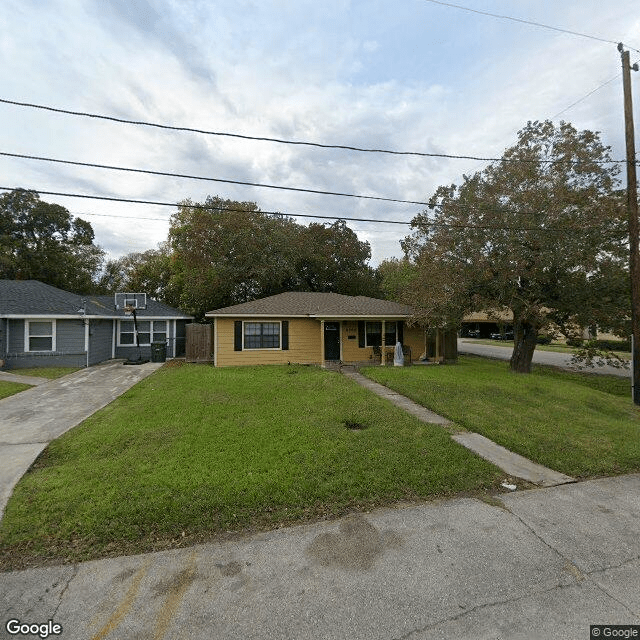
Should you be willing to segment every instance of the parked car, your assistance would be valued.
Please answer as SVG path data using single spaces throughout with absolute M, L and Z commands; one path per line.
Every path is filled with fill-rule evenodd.
M 470 330 L 467 332 L 467 336 L 471 338 L 479 338 L 480 336 L 480 330 L 478 329 L 474 330 Z
M 514 339 L 514 335 L 513 331 L 505 331 L 507 332 L 498 333 L 494 333 L 490 334 L 490 338 L 494 340 L 512 340 Z

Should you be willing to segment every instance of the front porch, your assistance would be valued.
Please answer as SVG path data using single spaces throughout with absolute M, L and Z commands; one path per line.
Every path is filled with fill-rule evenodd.
M 364 319 L 325 318 L 320 320 L 320 334 L 321 340 L 320 351 L 322 367 L 337 364 L 360 366 L 369 366 L 373 365 L 388 366 L 394 364 L 395 345 L 399 341 L 402 345 L 405 365 L 421 363 L 454 363 L 457 359 L 457 337 L 455 332 L 441 329 L 425 329 L 418 326 L 408 326 L 402 318 L 362 318 Z

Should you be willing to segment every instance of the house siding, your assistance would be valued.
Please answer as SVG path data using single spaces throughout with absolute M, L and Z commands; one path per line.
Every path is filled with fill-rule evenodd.
M 35 352 L 31 353 L 25 352 L 25 320 L 12 318 L 9 322 L 9 342 L 7 346 L 6 361 L 7 368 L 17 368 L 57 366 L 81 367 L 86 365 L 86 353 L 84 347 L 84 323 L 82 319 L 65 320 L 61 319 L 56 320 L 56 350 L 52 352 Z
M 214 347 L 216 355 L 216 366 L 299 363 L 304 364 L 319 364 L 323 363 L 321 323 L 318 319 L 289 319 L 289 350 L 276 349 L 234 351 L 234 323 L 239 320 L 253 322 L 281 322 L 283 318 L 251 318 L 217 317 L 216 322 L 216 341 Z M 344 320 L 341 324 L 341 358 L 343 362 L 362 365 L 379 363 L 379 359 L 374 356 L 372 347 L 359 348 L 358 331 L 358 321 Z M 410 347 L 413 361 L 417 361 L 425 350 L 425 331 L 419 327 L 408 327 L 405 323 L 403 344 Z
M 92 320 L 90 321 L 89 350 L 89 363 L 92 365 L 102 362 L 111 358 L 112 354 L 113 324 L 114 320 Z
M 185 357 L 186 339 L 186 328 L 187 320 L 175 320 L 176 328 L 175 351 L 175 357 Z M 173 345 L 170 344 L 167 351 L 168 356 L 173 354 Z
M 9 340 L 7 346 L 7 352 L 8 356 L 12 354 L 24 352 L 24 320 L 18 319 L 8 319 L 8 328 Z
M 358 321 L 347 320 L 342 322 L 341 342 L 342 348 L 342 361 L 346 363 L 368 363 L 375 364 L 373 352 L 373 347 L 368 347 L 360 348 L 359 344 Z
M 0 319 L 0 359 L 4 360 L 6 356 L 6 337 L 7 319 Z
M 404 330 L 404 345 L 410 347 L 411 353 L 412 361 L 417 362 L 425 350 L 425 333 L 424 328 L 417 326 L 408 327 L 405 323 Z
M 134 346 L 116 346 L 115 353 L 115 359 L 126 359 L 137 360 L 140 356 L 140 359 L 147 360 L 151 360 L 151 345 L 147 346 L 138 347 Z
M 238 318 L 228 318 L 216 318 L 215 324 L 216 340 L 214 347 L 216 354 L 216 366 L 252 365 L 261 364 L 285 364 L 289 362 L 300 364 L 320 364 L 322 355 L 321 350 L 320 321 L 312 319 L 289 319 L 289 350 L 256 349 L 250 350 L 234 351 L 234 323 Z M 261 318 L 254 319 L 248 318 L 241 318 L 246 322 L 281 322 L 282 318 Z

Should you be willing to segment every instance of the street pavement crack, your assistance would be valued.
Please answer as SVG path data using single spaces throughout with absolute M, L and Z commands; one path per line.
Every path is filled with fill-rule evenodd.
M 72 567 L 72 573 L 67 580 L 65 585 L 60 595 L 59 601 L 51 617 L 52 620 L 55 620 L 56 615 L 62 603 L 65 594 L 74 578 L 78 575 L 79 569 L 79 565 L 75 564 Z
M 640 561 L 640 555 L 631 558 L 626 560 L 616 565 L 611 565 L 607 567 L 590 571 L 588 575 L 592 576 L 599 573 L 603 573 L 610 570 L 621 568 L 627 565 L 635 562 Z
M 508 507 L 504 507 L 520 521 L 536 538 L 566 562 L 572 573 L 578 582 L 579 580 L 592 578 L 588 581 L 596 588 L 619 604 L 632 615 L 638 615 L 638 613 L 631 610 L 627 604 L 621 601 L 594 580 L 593 577 L 595 574 L 618 568 L 640 559 L 640 556 L 625 561 L 616 566 L 612 565 L 604 568 L 591 571 L 586 573 L 582 571 L 565 555 L 546 541 L 526 522 L 517 514 L 510 511 Z
M 481 604 L 461 612 L 456 615 L 443 618 L 433 623 L 413 630 L 401 636 L 393 638 L 393 640 L 407 640 L 417 634 L 429 631 L 444 623 L 461 620 L 469 615 L 487 608 L 514 603 L 530 597 L 549 593 L 557 589 L 563 589 L 574 586 L 573 584 L 557 584 L 548 588 L 537 590 L 511 598 L 504 599 Z
M 597 582 L 592 580 L 592 582 L 597 589 L 616 602 L 626 610 L 630 615 L 635 616 L 640 616 L 640 612 L 631 610 L 627 603 L 623 602 Z

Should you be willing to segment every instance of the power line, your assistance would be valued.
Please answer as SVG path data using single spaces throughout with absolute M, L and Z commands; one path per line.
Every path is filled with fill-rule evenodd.
M 428 2 L 473 13 L 495 18 L 506 20 L 559 32 L 602 42 L 609 44 L 618 44 L 618 42 L 600 37 L 553 26 L 533 21 L 500 14 L 496 14 L 439 0 L 425 0 Z M 627 46 L 628 48 L 640 53 L 640 50 Z
M 142 200 L 103 196 L 25 189 L 40 194 L 56 196 L 149 205 L 172 207 L 177 208 L 183 206 L 196 209 L 231 212 L 236 213 L 248 213 L 246 209 L 233 208 L 214 205 L 171 203 L 167 202 Z M 435 221 L 422 220 L 420 225 L 451 228 L 508 231 L 537 231 L 553 233 L 560 232 L 575 231 L 587 228 L 594 228 L 583 225 L 577 225 L 573 227 L 518 227 L 487 225 L 454 224 Z M 259 209 L 254 213 L 283 217 L 297 217 L 385 224 L 412 225 L 413 221 L 405 221 L 385 220 L 339 216 L 332 216 L 264 211 Z M 170 222 L 164 218 L 92 213 L 82 213 L 83 216 L 135 219 Z M 506 210 L 480 209 L 454 203 L 448 204 L 469 210 L 492 211 L 504 213 L 510 213 Z M 13 191 L 19 189 L 14 187 L 0 187 L 4 191 Z
M 143 121 L 138 121 L 93 113 L 69 110 L 45 105 L 16 101 L 0 98 L 0 103 L 17 106 L 76 116 L 173 131 L 196 133 L 213 136 L 228 137 L 246 140 L 329 149 L 345 150 L 366 153 L 374 153 L 405 156 L 467 160 L 487 162 L 509 162 L 532 163 L 538 162 L 548 164 L 563 162 L 563 160 L 511 159 L 454 154 L 434 153 L 367 148 L 346 145 L 332 144 L 258 136 L 253 136 L 228 132 L 220 132 L 181 126 L 168 125 Z M 624 160 L 597 160 L 597 164 L 625 164 Z
M 177 208 L 181 206 L 186 206 L 197 209 L 236 212 L 247 212 L 246 209 L 229 208 L 212 205 L 193 204 L 183 205 L 181 203 L 143 200 L 82 194 L 47 191 L 29 189 L 39 194 L 55 196 L 117 202 L 150 205 Z M 259 210 L 258 212 L 268 215 L 288 217 L 316 218 L 321 219 L 392 224 L 411 225 L 412 222 L 349 217 L 309 214 L 287 213 Z M 156 218 L 133 216 L 118 216 L 110 214 L 100 214 L 88 213 L 82 215 L 90 215 L 102 217 L 126 218 L 154 220 L 169 222 L 166 218 Z M 16 188 L 0 187 L 0 190 L 11 191 Z
M 253 136 L 235 133 L 214 131 L 182 126 L 166 125 L 152 122 L 131 120 L 127 119 L 87 112 L 75 111 L 37 104 L 16 101 L 0 98 L 0 103 L 32 108 L 58 113 L 102 120 L 174 131 L 198 133 L 206 135 L 228 137 L 254 141 L 268 142 L 291 145 L 306 146 L 327 149 L 335 149 L 369 153 L 375 153 L 410 156 L 456 159 L 500 160 L 497 158 L 477 158 L 473 156 L 406 151 L 356 147 L 358 146 L 332 144 L 258 136 Z
M 180 178 L 195 180 L 271 189 L 341 197 L 407 204 L 412 204 L 426 206 L 432 208 L 440 205 L 422 201 L 414 201 L 376 196 L 327 191 L 278 185 L 274 185 L 192 175 L 124 167 L 58 159 L 22 154 L 17 154 L 0 151 L 0 156 L 23 159 L 41 161 L 69 165 L 151 175 Z M 539 212 L 528 212 L 519 212 L 523 215 L 535 215 Z M 487 211 L 502 212 L 502 209 L 477 209 Z M 451 204 L 455 206 L 464 208 L 464 205 Z
M 620 74 L 616 74 L 589 92 L 581 98 L 572 103 L 564 109 L 557 113 L 550 117 L 551 121 L 567 111 L 583 101 L 601 89 L 615 80 L 620 78 Z
M 558 117 L 578 104 L 582 102 L 595 93 L 601 89 L 615 80 L 619 78 L 619 74 L 616 74 L 596 87 L 583 96 L 549 118 L 549 120 L 554 120 Z M 626 164 L 626 161 L 616 161 L 616 163 L 621 164 Z M 480 166 L 482 167 L 486 166 L 486 162 Z M 473 171 L 477 173 L 478 169 L 475 169 Z
M 567 111 L 583 101 L 601 89 L 615 80 L 619 78 L 619 74 L 616 74 L 585 95 L 554 115 L 550 119 L 552 120 L 556 118 Z
M 0 156 L 55 163 L 68 165 L 111 170 L 134 173 L 212 182 L 288 191 L 362 199 L 418 205 L 428 205 L 428 203 L 420 201 L 413 201 L 376 196 L 335 192 L 305 188 L 291 187 L 226 179 L 158 171 L 117 166 L 66 160 L 5 152 L 0 151 Z

